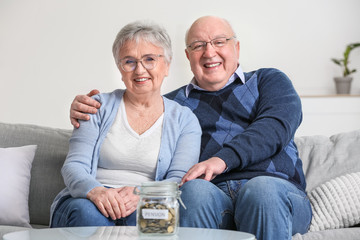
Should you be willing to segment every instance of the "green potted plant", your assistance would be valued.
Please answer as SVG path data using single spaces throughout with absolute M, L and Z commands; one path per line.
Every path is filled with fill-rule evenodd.
M 349 58 L 350 52 L 354 49 L 358 47 L 360 47 L 360 43 L 351 43 L 353 44 L 348 44 L 345 50 L 343 55 L 343 59 L 338 59 L 332 58 L 331 60 L 336 64 L 340 66 L 343 70 L 343 76 L 341 77 L 335 77 L 334 79 L 336 86 L 336 92 L 339 94 L 348 94 L 350 93 L 351 83 L 353 79 L 350 75 L 355 72 L 356 72 L 356 69 L 354 69 L 350 70 L 348 66 L 349 62 Z

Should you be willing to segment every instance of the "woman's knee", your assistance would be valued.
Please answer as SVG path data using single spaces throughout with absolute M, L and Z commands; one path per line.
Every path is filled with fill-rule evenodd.
M 90 200 L 82 198 L 70 198 L 65 201 L 62 204 L 55 213 L 57 216 L 61 215 L 60 220 L 57 220 L 58 224 L 64 226 L 68 227 L 73 226 L 111 226 L 115 224 L 110 220 L 101 214 L 101 213 L 97 208 Z

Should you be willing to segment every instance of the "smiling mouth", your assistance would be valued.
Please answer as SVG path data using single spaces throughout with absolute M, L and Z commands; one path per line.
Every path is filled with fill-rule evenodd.
M 149 78 L 138 78 L 134 80 L 137 82 L 143 82 L 149 80 Z
M 207 68 L 211 68 L 215 67 L 220 66 L 221 63 L 211 63 L 207 64 L 204 64 L 204 67 Z

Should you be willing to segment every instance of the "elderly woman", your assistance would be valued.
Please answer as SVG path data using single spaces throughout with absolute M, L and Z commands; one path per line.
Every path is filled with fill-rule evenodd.
M 126 89 L 119 89 L 109 93 L 94 96 L 101 103 L 101 107 L 97 113 L 92 115 L 90 121 L 84 121 L 78 129 L 74 129 L 70 142 L 69 153 L 62 169 L 62 173 L 66 187 L 55 199 L 51 207 L 51 227 L 137 225 L 135 212 L 139 197 L 133 194 L 134 186 L 146 181 L 169 181 L 180 182 L 183 176 L 191 166 L 198 162 L 201 137 L 201 129 L 196 117 L 189 108 L 181 106 L 177 103 L 161 96 L 160 90 L 163 80 L 168 74 L 172 56 L 171 43 L 169 36 L 161 27 L 143 22 L 135 22 L 127 25 L 118 33 L 113 45 L 113 54 Z

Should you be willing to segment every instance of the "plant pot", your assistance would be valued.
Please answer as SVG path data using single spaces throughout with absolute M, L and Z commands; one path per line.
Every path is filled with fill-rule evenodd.
M 334 79 L 336 86 L 336 93 L 339 94 L 350 94 L 351 87 L 351 83 L 353 79 L 352 77 L 335 77 Z

